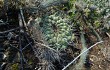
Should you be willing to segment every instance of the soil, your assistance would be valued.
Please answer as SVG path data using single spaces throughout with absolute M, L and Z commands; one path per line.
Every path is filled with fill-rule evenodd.
M 109 53 L 110 49 L 110 38 L 105 38 L 103 43 L 100 45 L 96 46 L 91 50 L 89 54 L 91 65 L 91 66 L 90 70 L 110 70 L 110 51 Z

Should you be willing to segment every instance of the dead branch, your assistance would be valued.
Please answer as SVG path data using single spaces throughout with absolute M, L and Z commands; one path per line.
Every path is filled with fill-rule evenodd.
M 18 28 L 11 29 L 6 31 L 0 32 L 0 34 L 4 34 L 10 32 L 20 29 L 20 27 L 16 27 Z
M 89 50 L 95 46 L 103 42 L 104 41 L 99 41 L 101 42 L 98 42 L 88 48 L 88 49 L 81 53 L 73 60 L 65 66 L 62 70 L 65 70 L 72 64 L 82 55 Z

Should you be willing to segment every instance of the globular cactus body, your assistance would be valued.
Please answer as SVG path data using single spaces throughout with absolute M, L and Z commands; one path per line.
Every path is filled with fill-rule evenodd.
M 41 23 L 43 23 L 43 27 L 41 27 L 42 31 L 45 36 L 45 40 L 56 49 L 63 49 L 67 47 L 69 41 L 71 41 L 72 33 L 72 31 L 70 25 L 69 26 L 68 21 L 69 21 L 67 17 L 66 19 L 64 18 L 63 18 L 60 16 L 56 14 L 52 14 L 54 15 L 47 16 L 42 19 L 45 20 Z

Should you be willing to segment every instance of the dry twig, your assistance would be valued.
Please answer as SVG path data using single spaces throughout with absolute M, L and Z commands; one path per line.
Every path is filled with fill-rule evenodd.
M 69 64 L 62 69 L 63 70 L 65 70 L 72 64 L 82 55 L 89 50 L 95 46 L 103 42 L 104 41 L 99 41 L 101 42 L 98 42 L 91 46 L 86 50 L 80 54 L 73 60 L 69 63 L 67 63 Z
M 56 52 L 59 52 L 57 51 L 56 50 L 52 48 L 47 45 L 37 42 L 36 43 L 38 44 L 46 47 L 47 48 Z

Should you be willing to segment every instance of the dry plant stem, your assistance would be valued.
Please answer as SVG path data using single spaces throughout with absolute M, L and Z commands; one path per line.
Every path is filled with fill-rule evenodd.
M 104 41 L 100 41 L 96 43 L 88 48 L 88 49 L 81 53 L 73 60 L 69 63 L 67 63 L 69 64 L 62 69 L 63 70 L 65 70 L 72 64 L 82 55 L 89 50 L 95 46 L 103 42 Z
M 22 43 L 21 38 L 22 40 L 22 34 L 21 36 L 22 32 L 20 32 L 24 29 L 22 29 L 23 25 L 22 20 L 20 14 L 18 15 L 19 17 L 19 25 L 21 28 L 20 27 L 19 38 L 19 45 L 20 55 L 20 59 L 21 67 L 20 65 L 21 69 L 22 70 L 23 70 L 23 62 L 22 49 Z
M 9 44 L 11 48 L 13 48 L 20 52 L 20 50 L 11 44 Z
M 23 63 L 24 61 L 27 65 L 28 64 L 25 58 L 24 59 L 23 51 L 27 46 L 31 44 L 32 43 L 30 43 L 23 48 L 22 47 L 22 39 L 24 35 L 21 34 L 24 34 L 24 29 L 23 28 L 24 26 L 22 21 L 24 20 L 21 19 L 21 15 L 19 13 L 19 25 L 20 29 L 19 36 L 19 49 L 20 57 L 21 67 L 20 65 L 21 69 L 21 70 L 25 69 L 23 67 Z
M 37 42 L 36 43 L 43 46 L 44 46 L 49 49 L 55 51 L 53 52 L 58 52 L 58 51 L 52 48 L 47 45 Z
M 20 16 L 21 16 L 21 20 L 22 20 L 21 28 L 24 27 L 26 28 L 26 30 L 28 30 L 26 22 L 25 22 L 24 15 L 23 15 L 23 10 L 22 7 L 20 7 Z M 21 31 L 23 31 L 24 36 L 28 42 L 28 43 L 30 43 L 23 48 L 21 49 L 21 51 L 25 50 L 30 45 L 34 52 L 34 54 L 37 55 L 35 54 L 35 51 L 32 45 L 32 42 L 30 42 L 25 31 L 21 29 Z M 28 64 L 27 61 L 25 59 L 23 59 L 26 62 L 26 64 Z M 23 56 L 23 53 L 21 54 Z M 23 57 L 24 58 L 24 57 Z
M 0 32 L 0 34 L 6 34 L 6 33 L 14 31 L 20 29 L 20 27 L 16 27 L 18 28 L 11 29 L 6 31 Z
M 31 43 L 30 45 L 33 51 L 35 56 L 37 55 L 35 50 L 33 46 L 32 45 Z M 25 31 L 24 35 L 26 39 L 28 42 L 29 44 L 30 42 L 27 36 L 26 32 Z
M 25 27 L 27 28 L 25 29 L 28 29 L 24 18 L 22 7 L 20 9 L 20 14 Z
M 32 42 L 31 42 L 25 46 L 22 50 L 22 51 L 26 49 L 31 43 L 32 45 Z
M 93 27 L 90 23 L 87 24 L 91 27 L 89 28 L 92 29 L 92 30 L 98 39 L 98 41 L 101 41 L 102 40 L 98 33 L 97 33 Z
M 15 48 L 19 53 L 20 51 L 20 49 L 17 48 L 11 44 L 9 45 L 13 48 Z M 22 53 L 23 59 L 27 65 L 27 62 L 25 58 L 24 57 L 23 53 Z M 22 52 L 26 47 L 30 44 L 32 43 L 30 43 L 24 47 L 24 49 L 22 49 Z
M 79 70 L 80 68 L 82 70 L 83 68 L 84 63 L 85 63 L 88 51 L 86 52 L 80 56 L 80 58 L 78 64 L 76 64 L 75 69 Z M 85 39 L 84 34 L 85 33 L 81 32 L 81 37 L 80 35 L 81 39 L 82 47 L 81 53 L 82 53 L 86 50 L 87 50 L 86 42 Z
M 87 24 L 96 36 L 99 42 L 100 41 L 102 40 L 100 36 L 95 30 L 93 26 L 92 27 L 91 23 L 87 22 L 87 18 L 88 19 L 82 12 L 82 18 L 85 24 Z

